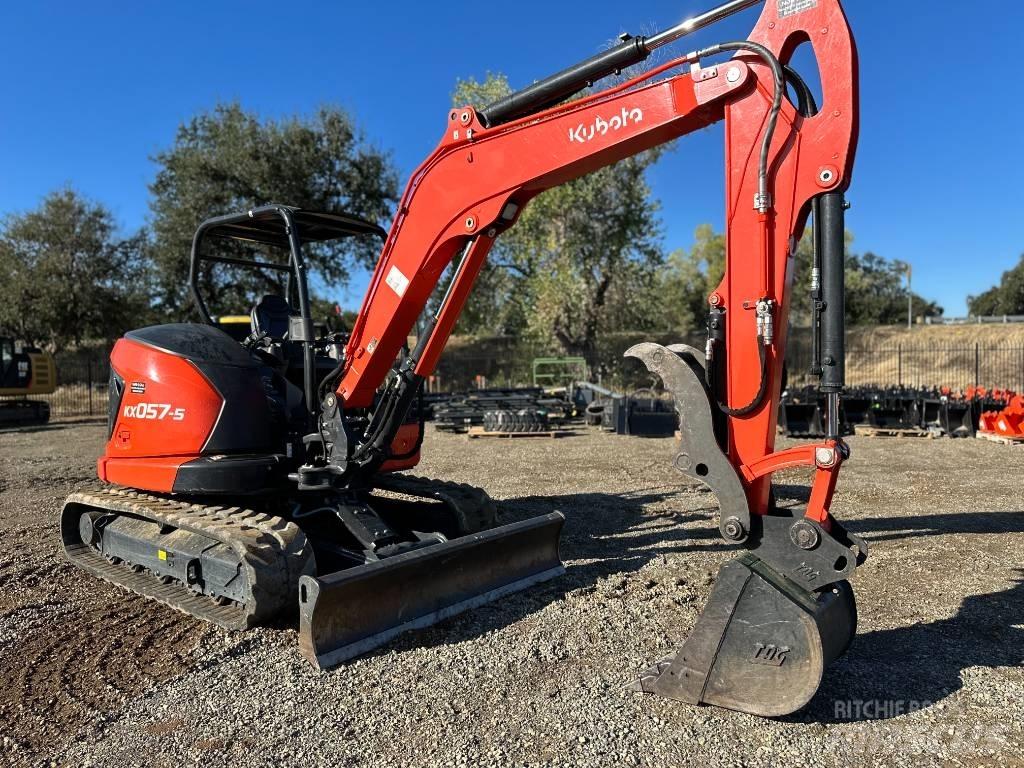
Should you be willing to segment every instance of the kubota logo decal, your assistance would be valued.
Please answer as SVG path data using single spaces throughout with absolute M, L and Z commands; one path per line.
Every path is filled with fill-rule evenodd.
M 160 420 L 168 418 L 175 421 L 182 421 L 185 417 L 185 409 L 180 407 L 176 408 L 169 404 L 159 403 L 140 403 L 133 406 L 125 406 L 123 414 L 125 418 Z
M 633 123 L 640 123 L 643 119 L 643 111 L 639 108 L 628 109 L 623 107 L 620 114 L 617 114 L 606 120 L 600 117 L 588 126 L 581 123 L 575 128 L 568 129 L 569 143 L 576 142 L 585 143 L 598 136 L 603 136 L 610 130 L 619 130 Z

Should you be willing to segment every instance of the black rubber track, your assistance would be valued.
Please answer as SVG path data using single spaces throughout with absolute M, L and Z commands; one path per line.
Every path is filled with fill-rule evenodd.
M 272 620 L 277 615 L 296 611 L 299 576 L 313 574 L 315 567 L 311 546 L 298 526 L 282 518 L 237 507 L 208 506 L 113 486 L 103 485 L 74 492 L 65 502 L 61 516 L 61 534 L 67 556 L 77 566 L 98 577 L 191 615 L 229 629 L 243 629 Z M 163 583 L 147 571 L 136 572 L 126 565 L 111 563 L 95 548 L 82 542 L 78 529 L 79 516 L 90 509 L 132 516 L 195 532 L 228 546 L 236 553 L 245 573 L 249 597 L 243 602 L 217 603 L 210 597 L 196 593 L 178 582 Z

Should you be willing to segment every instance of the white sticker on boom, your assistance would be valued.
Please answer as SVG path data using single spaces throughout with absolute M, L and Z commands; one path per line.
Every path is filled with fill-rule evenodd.
M 818 0 L 778 0 L 778 18 L 781 19 L 797 14 L 815 7 L 818 5 Z
M 392 266 L 386 278 L 386 282 L 395 292 L 399 297 L 403 296 L 409 284 L 409 280 L 396 266 Z

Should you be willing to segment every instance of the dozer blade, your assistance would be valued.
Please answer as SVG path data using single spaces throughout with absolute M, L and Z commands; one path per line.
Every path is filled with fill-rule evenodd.
M 846 580 L 837 582 L 821 592 L 806 592 L 748 553 L 721 566 L 713 592 L 689 638 L 675 656 L 662 660 L 641 676 L 634 688 L 696 705 L 709 704 L 764 717 L 779 717 L 798 711 L 812 699 L 820 684 L 824 668 L 847 649 L 856 631 L 856 610 L 852 588 Z
M 383 559 L 379 561 L 319 577 L 303 576 L 300 580 L 300 620 L 299 643 L 301 654 L 319 668 L 327 669 L 374 649 L 407 630 L 422 628 L 564 573 L 557 546 L 565 516 L 556 512 Z

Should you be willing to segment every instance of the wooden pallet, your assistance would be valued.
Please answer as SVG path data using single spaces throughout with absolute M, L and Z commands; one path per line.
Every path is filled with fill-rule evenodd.
M 1024 438 L 1013 438 L 980 431 L 976 433 L 976 438 L 1004 445 L 1024 445 Z
M 875 437 L 900 437 L 917 438 L 932 437 L 929 431 L 916 428 L 888 428 L 859 424 L 854 426 L 854 432 L 856 436 Z
M 467 438 L 470 439 L 490 437 L 499 438 L 522 438 L 537 437 L 558 438 L 568 436 L 575 434 L 572 430 L 551 430 L 535 432 L 522 432 L 488 431 L 480 426 L 471 426 L 467 433 Z

